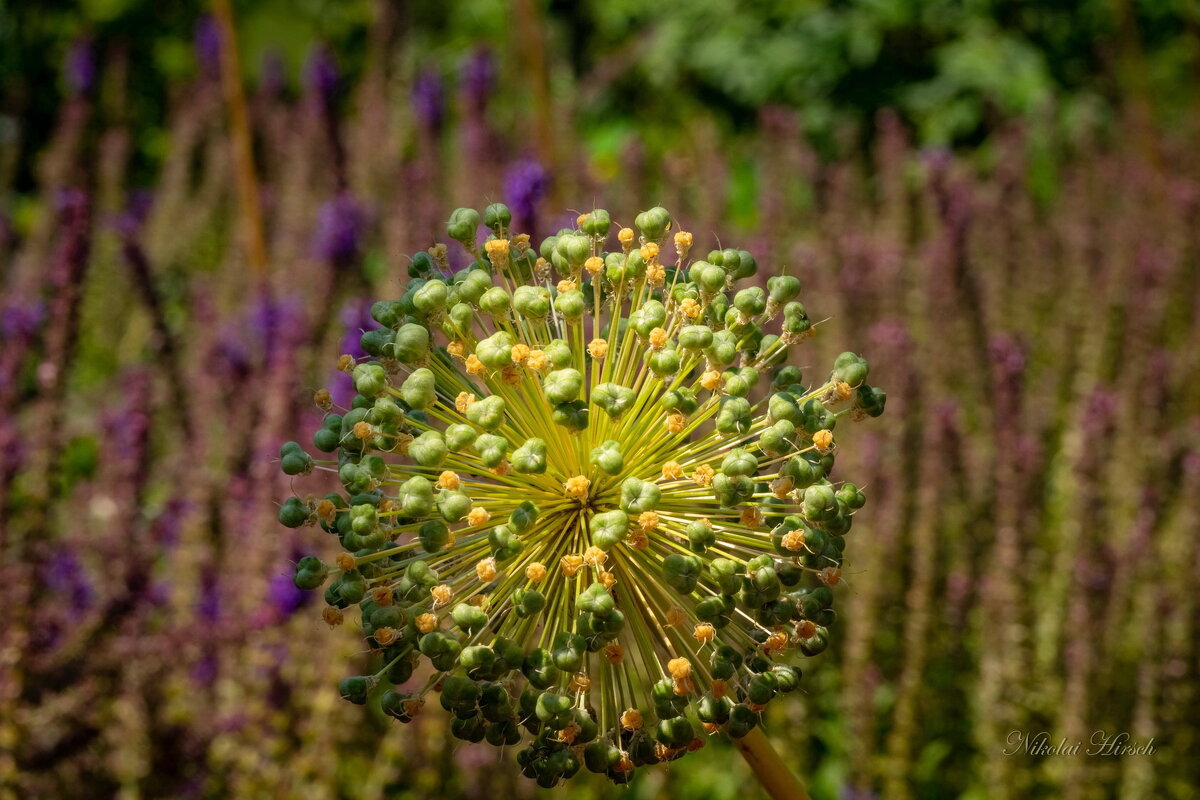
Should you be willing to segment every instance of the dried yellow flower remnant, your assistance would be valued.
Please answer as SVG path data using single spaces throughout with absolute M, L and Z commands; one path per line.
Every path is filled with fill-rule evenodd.
M 382 627 L 375 630 L 374 637 L 379 644 L 385 647 L 396 641 L 397 637 L 397 632 L 394 628 L 388 627 Z
M 484 508 L 480 506 L 476 506 L 471 509 L 467 516 L 468 525 L 473 526 L 481 525 L 490 520 L 490 513 Z
M 685 429 L 687 422 L 686 417 L 681 413 L 676 412 L 668 415 L 666 421 L 667 430 L 672 434 L 677 434 L 681 432 Z
M 804 533 L 799 530 L 793 530 L 783 535 L 781 542 L 784 548 L 790 551 L 796 552 L 804 549 L 806 541 Z
M 622 663 L 624 658 L 624 650 L 623 646 L 617 643 L 610 643 L 603 648 L 603 654 L 606 660 L 612 665 L 618 665 Z
M 663 464 L 661 473 L 663 480 L 676 480 L 682 478 L 684 474 L 682 467 L 678 462 L 671 460 Z
M 649 545 L 649 539 L 646 533 L 640 529 L 636 529 L 628 535 L 626 542 L 635 550 L 642 551 L 647 549 Z
M 639 514 L 638 523 L 642 530 L 648 532 L 656 528 L 660 522 L 659 515 L 653 511 L 646 511 Z
M 659 255 L 660 249 L 658 244 L 654 242 L 646 242 L 640 249 L 640 256 L 648 263 L 653 262 Z
M 456 339 L 448 343 L 447 347 L 447 351 L 453 358 L 462 359 L 466 351 L 466 346 L 464 342 Z
M 363 420 L 355 424 L 353 428 L 353 433 L 356 438 L 361 440 L 369 438 L 373 435 L 373 429 L 371 425 Z
M 763 515 L 760 509 L 756 506 L 747 506 L 741 511 L 740 520 L 742 524 L 748 527 L 759 527 L 763 522 Z
M 344 616 L 341 610 L 331 606 L 326 606 L 322 612 L 322 619 L 332 628 L 336 627 L 342 624 L 344 620 Z
M 667 624 L 671 626 L 678 626 L 683 624 L 687 618 L 685 613 L 680 607 L 673 607 L 667 611 L 666 618 Z
M 525 366 L 535 371 L 543 371 L 549 366 L 549 359 L 545 352 L 539 349 L 534 349 L 530 351 L 525 363 Z
M 590 679 L 584 673 L 576 673 L 572 675 L 569 684 L 570 688 L 575 691 L 585 691 L 590 687 L 591 683 Z
M 829 452 L 832 448 L 834 443 L 834 438 L 832 432 L 828 430 L 820 430 L 813 434 L 812 439 L 813 443 L 822 454 Z
M 455 403 L 456 412 L 464 415 L 471 405 L 475 402 L 476 398 L 474 394 L 467 392 L 461 392 L 456 396 Z
M 599 582 L 607 588 L 610 589 L 614 586 L 617 580 L 614 574 L 609 571 L 603 571 L 599 573 L 598 578 Z
M 694 319 L 700 315 L 701 311 L 701 306 L 694 298 L 684 298 L 680 304 L 680 312 L 685 318 Z
M 711 642 L 715 635 L 715 629 L 713 625 L 709 623 L 700 623 L 695 626 L 693 634 L 695 639 L 701 644 L 706 644 Z
M 469 374 L 478 375 L 486 372 L 486 367 L 475 354 L 470 354 L 465 361 L 465 369 Z
M 591 482 L 586 476 L 578 475 L 568 479 L 564 484 L 566 494 L 579 500 L 585 500 L 587 497 Z
M 484 248 L 490 262 L 499 270 L 507 270 L 509 263 L 509 243 L 507 239 L 494 239 L 485 243 Z
M 618 239 L 622 246 L 624 251 L 627 252 L 632 249 L 632 245 L 634 241 L 635 234 L 632 228 L 624 227 L 618 233 Z
M 452 590 L 450 586 L 446 584 L 441 584 L 431 588 L 431 597 L 436 605 L 444 605 L 451 601 L 452 595 Z
M 607 559 L 607 553 L 599 547 L 593 546 L 589 546 L 583 556 L 584 562 L 593 567 L 598 567 L 604 563 Z
M 490 557 L 478 561 L 475 566 L 477 577 L 484 582 L 489 582 L 495 579 L 497 575 L 497 564 L 495 558 Z
M 620 722 L 623 729 L 631 731 L 639 730 L 643 726 L 644 722 L 643 716 L 637 708 L 630 708 L 621 713 Z
M 539 562 L 534 562 L 527 567 L 525 573 L 527 579 L 537 584 L 546 578 L 547 572 L 545 565 Z
M 701 386 L 705 389 L 711 391 L 715 390 L 721 386 L 721 374 L 715 370 L 708 370 L 701 375 L 700 382 Z
M 673 239 L 677 255 L 680 261 L 686 258 L 689 251 L 693 243 L 693 237 L 692 233 L 684 231 L 677 231 Z
M 788 638 L 786 634 L 781 632 L 776 632 L 771 634 L 763 645 L 763 649 L 767 652 L 773 654 L 779 653 L 786 649 L 788 642 Z
M 794 480 L 788 476 L 784 476 L 776 479 L 769 482 L 770 489 L 775 497 L 779 499 L 786 499 L 794 488 Z
M 556 287 L 557 292 L 561 294 L 576 290 L 578 288 L 575 281 L 568 279 L 564 279 L 559 281 Z
M 582 566 L 584 562 L 582 556 L 572 554 L 563 556 L 560 560 L 560 567 L 566 577 L 574 577 Z
M 438 480 L 438 486 L 443 489 L 448 490 L 457 490 L 460 485 L 460 478 L 458 474 L 452 471 L 447 470 L 440 473 Z
M 710 690 L 713 697 L 718 699 L 727 695 L 729 690 L 728 683 L 722 679 L 713 679 Z
M 648 338 L 651 348 L 655 350 L 659 350 L 665 345 L 669 338 L 666 330 L 660 327 L 656 327 L 650 331 Z
M 342 552 L 336 557 L 335 562 L 338 568 L 343 571 L 349 571 L 354 569 L 356 565 L 356 559 L 351 553 Z
M 707 486 L 711 485 L 715 472 L 713 468 L 706 464 L 702 464 L 693 471 L 692 479 L 698 486 Z
M 670 660 L 667 665 L 667 670 L 671 677 L 677 680 L 685 679 L 691 675 L 692 666 L 689 660 L 685 658 L 679 657 Z
M 599 256 L 591 256 L 584 262 L 584 266 L 591 275 L 594 276 L 600 275 L 604 269 L 604 262 Z
M 588 352 L 595 360 L 601 360 L 606 357 L 609 347 L 607 340 L 600 338 L 594 338 L 588 345 Z
M 425 634 L 430 633 L 438 627 L 438 619 L 433 613 L 423 613 L 413 621 L 420 633 Z
M 514 364 L 521 364 L 525 363 L 529 356 L 531 349 L 529 346 L 523 343 L 516 343 L 511 349 L 511 359 Z

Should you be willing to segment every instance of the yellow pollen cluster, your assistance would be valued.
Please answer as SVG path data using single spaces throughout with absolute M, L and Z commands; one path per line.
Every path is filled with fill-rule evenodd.
M 585 500 L 587 497 L 591 482 L 586 476 L 578 475 L 568 479 L 564 484 L 566 494 L 579 500 Z
M 532 349 L 527 345 L 523 343 L 514 344 L 511 350 L 511 359 L 514 364 L 522 364 L 526 362 Z
M 599 547 L 593 546 L 589 546 L 583 556 L 584 562 L 593 567 L 598 567 L 605 563 L 607 559 L 607 553 Z
M 706 644 L 711 642 L 715 635 L 715 629 L 713 625 L 709 623 L 700 623 L 695 626 L 694 631 L 694 636 L 697 641 L 702 644 Z
M 582 566 L 584 562 L 582 556 L 573 554 L 563 556 L 560 560 L 560 567 L 566 577 L 574 577 Z
M 665 282 L 666 271 L 664 266 L 657 263 L 648 265 L 646 273 L 646 280 L 648 285 L 655 288 L 661 287 Z
M 440 473 L 438 480 L 438 485 L 440 488 L 453 491 L 458 489 L 460 485 L 460 479 L 457 473 L 448 470 Z
M 653 242 L 646 242 L 640 249 L 640 256 L 648 263 L 653 262 L 659 255 L 660 249 L 657 243 Z
M 680 312 L 685 318 L 694 319 L 700 315 L 701 311 L 701 306 L 694 298 L 686 298 L 680 302 Z
M 618 240 L 621 244 L 625 252 L 629 252 L 634 241 L 635 234 L 632 228 L 624 227 L 618 233 Z
M 668 335 L 666 330 L 661 327 L 657 327 L 651 330 L 648 338 L 651 348 L 655 350 L 659 350 L 665 345 L 668 340 Z
M 592 277 L 600 275 L 604 269 L 604 263 L 602 259 L 597 256 L 591 256 L 584 262 L 584 266 Z
M 469 512 L 466 518 L 469 526 L 475 526 L 481 525 L 487 522 L 490 518 L 489 512 L 484 508 L 480 506 L 475 506 Z
M 721 384 L 721 374 L 715 370 L 708 370 L 702 374 L 700 381 L 702 387 L 707 390 L 712 391 L 717 389 Z
M 490 557 L 478 561 L 475 566 L 477 577 L 484 582 L 489 582 L 495 579 L 497 575 L 497 566 L 495 558 Z
M 540 372 L 546 369 L 549 364 L 549 359 L 545 352 L 539 349 L 532 349 L 526 360 L 526 365 L 529 369 Z
M 607 355 L 609 347 L 607 340 L 600 338 L 594 338 L 588 345 L 588 352 L 595 360 L 601 360 Z
M 798 530 L 794 530 L 785 534 L 782 538 L 781 543 L 785 549 L 795 552 L 803 549 L 806 542 L 806 538 L 802 531 Z
M 633 731 L 638 730 L 643 726 L 644 722 L 642 715 L 638 709 L 633 708 L 629 708 L 622 713 L 620 719 L 621 726 L 626 730 Z
M 446 584 L 441 584 L 431 588 L 431 597 L 436 605 L 445 605 L 452 599 L 452 591 L 450 586 Z
M 832 432 L 827 430 L 820 430 L 812 435 L 812 440 L 818 451 L 824 454 L 828 452 L 832 449 L 834 442 L 834 438 Z
M 486 367 L 475 354 L 470 354 L 466 359 L 464 367 L 469 374 L 475 375 L 479 375 L 486 372 Z
M 659 523 L 659 516 L 656 512 L 650 511 L 646 511 L 639 514 L 638 523 L 642 530 L 648 532 L 656 528 Z
M 545 579 L 547 572 L 546 566 L 539 562 L 534 562 L 527 567 L 525 573 L 527 579 L 534 583 L 538 583 Z
M 496 269 L 503 270 L 507 270 L 509 263 L 509 242 L 505 239 L 495 239 L 485 243 L 485 250 L 489 260 Z
M 690 232 L 682 231 L 678 231 L 674 236 L 673 240 L 679 260 L 685 259 L 693 243 L 693 236 Z
M 682 478 L 684 474 L 682 467 L 678 462 L 672 460 L 664 463 L 662 467 L 661 473 L 663 480 L 674 480 Z
M 682 680 L 688 678 L 691 674 L 692 665 L 688 659 L 680 657 L 672 659 L 668 662 L 667 667 L 668 674 L 673 678 L 677 680 Z
M 693 472 L 692 479 L 698 486 L 707 486 L 711 485 L 715 472 L 711 466 L 706 464 L 698 466 Z
M 419 632 L 423 634 L 430 633 L 438 627 L 438 621 L 436 616 L 431 613 L 423 613 L 416 618 L 414 622 Z

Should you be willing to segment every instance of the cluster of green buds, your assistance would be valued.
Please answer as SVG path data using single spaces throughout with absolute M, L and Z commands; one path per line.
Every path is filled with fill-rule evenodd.
M 609 251 L 611 216 L 598 208 L 535 247 L 511 230 L 508 208 L 494 203 L 482 217 L 491 233 L 480 250 L 478 211 L 457 209 L 447 230 L 471 255 L 470 266 L 452 272 L 444 244 L 413 257 L 404 294 L 371 309 L 379 327 L 361 336 L 367 360 L 340 357 L 357 390 L 350 409 L 335 411 L 325 390 L 316 397 L 327 416 L 311 441 L 328 458 L 316 459 L 295 442 L 283 446 L 281 467 L 290 475 L 335 471 L 345 491 L 320 498 L 290 497 L 279 512 L 284 526 L 319 525 L 344 548 L 332 564 L 307 556 L 296 565 L 296 586 L 324 590 L 326 622 L 339 624 L 346 609 L 357 605 L 367 646 L 378 655 L 378 671 L 342 681 L 341 695 L 407 722 L 435 697 L 451 715 L 453 736 L 500 746 L 528 741 L 517 757 L 524 774 L 548 788 L 586 768 L 624 784 L 637 766 L 672 760 L 703 746 L 705 734 L 747 735 L 773 698 L 796 689 L 802 674 L 789 655 L 815 656 L 827 648 L 846 534 L 865 496 L 853 483 L 834 481 L 835 423 L 882 414 L 886 394 L 866 383 L 868 364 L 852 352 L 839 355 L 828 377 L 806 385 L 788 350 L 814 332 L 795 277 L 782 274 L 737 290 L 758 268 L 750 252 L 725 248 L 691 260 L 692 234 L 675 230 L 668 211 L 652 207 L 616 233 L 617 249 Z

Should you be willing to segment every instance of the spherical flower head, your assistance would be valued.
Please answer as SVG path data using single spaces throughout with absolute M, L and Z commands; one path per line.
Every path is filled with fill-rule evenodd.
M 678 232 L 666 209 L 645 210 L 617 235 L 619 250 L 605 251 L 612 219 L 606 210 L 572 214 L 565 229 L 537 244 L 512 229 L 510 209 L 495 203 L 482 213 L 462 208 L 451 214 L 446 233 L 471 256 L 472 265 L 451 277 L 444 246 L 415 256 L 403 294 L 371 305 L 374 326 L 361 333 L 365 354 L 347 354 L 342 366 L 358 393 L 348 405 L 320 405 L 326 416 L 312 441 L 325 459 L 289 442 L 280 450 L 281 466 L 297 480 L 318 469 L 337 474 L 344 491 L 322 498 L 290 498 L 278 512 L 284 526 L 319 526 L 339 538 L 343 556 L 298 560 L 294 585 L 324 592 L 328 621 L 353 612 L 378 663 L 369 687 L 386 714 L 409 722 L 432 692 L 453 716 L 452 735 L 499 746 L 519 745 L 525 773 L 547 787 L 569 778 L 580 758 L 620 783 L 647 761 L 678 758 L 697 748 L 703 732 L 745 737 L 772 699 L 799 686 L 790 660 L 820 654 L 829 644 L 846 534 L 866 499 L 856 485 L 829 477 L 846 429 L 834 447 L 834 424 L 879 416 L 887 395 L 867 383 L 867 362 L 854 352 L 838 356 L 827 378 L 805 383 L 790 354 L 813 328 L 794 279 L 751 282 L 758 265 L 750 252 L 725 247 L 689 261 L 694 237 Z M 480 247 L 475 234 L 482 219 L 490 232 Z M 680 263 L 662 264 L 672 241 Z

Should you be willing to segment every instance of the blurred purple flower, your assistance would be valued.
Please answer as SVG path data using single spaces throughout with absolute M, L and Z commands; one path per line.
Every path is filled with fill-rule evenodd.
M 304 591 L 297 588 L 291 576 L 286 574 L 275 575 L 270 581 L 268 588 L 268 602 L 278 618 L 286 618 L 294 614 L 310 602 L 314 596 L 313 593 Z
M 445 108 L 444 89 L 441 77 L 431 69 L 422 72 L 417 78 L 413 88 L 411 100 L 413 111 L 421 122 L 430 129 L 436 131 L 440 129 L 444 120 Z
M 477 110 L 481 110 L 486 106 L 488 97 L 495 83 L 495 61 L 491 50 L 485 46 L 479 46 L 463 63 L 460 75 L 460 83 L 470 105 Z
M 366 355 L 360 344 L 362 331 L 378 327 L 370 314 L 372 303 L 368 300 L 359 299 L 347 302 L 342 308 L 339 319 L 344 327 L 344 331 L 339 353 L 348 354 L 357 359 Z M 336 369 L 330 376 L 328 388 L 335 403 L 342 406 L 348 406 L 355 394 L 351 375 Z
M 129 195 L 125 207 L 115 218 L 113 223 L 118 232 L 126 236 L 134 236 L 141 230 L 149 216 L 155 199 L 152 191 L 145 189 L 135 189 Z
M 204 622 L 213 623 L 219 621 L 222 610 L 222 606 L 219 588 L 219 580 L 217 572 L 212 569 L 206 569 L 202 575 L 201 580 L 200 594 L 195 607 L 197 616 Z
M 192 509 L 192 504 L 185 499 L 178 497 L 172 497 L 166 503 L 164 507 L 155 517 L 150 528 L 152 539 L 165 550 L 171 549 L 178 541 L 181 530 L 186 517 Z
M 321 43 L 313 47 L 307 59 L 304 70 L 304 80 L 306 88 L 320 99 L 324 105 L 331 106 L 336 98 L 339 81 L 337 66 L 328 48 Z
M 550 177 L 547 171 L 533 158 L 525 158 L 515 163 L 506 173 L 504 183 L 504 193 L 507 203 L 515 216 L 528 228 L 532 228 L 537 215 L 537 208 L 548 192 Z
M 367 216 L 363 207 L 349 194 L 343 193 L 322 205 L 317 214 L 312 248 L 315 256 L 339 266 L 346 266 L 359 257 L 367 224 Z
M 67 86 L 72 93 L 81 96 L 90 94 L 94 88 L 98 77 L 94 43 L 90 39 L 84 38 L 77 40 L 68 48 L 64 64 L 64 73 Z
M 0 312 L 0 338 L 7 340 L 22 340 L 32 336 L 39 328 L 45 319 L 45 306 L 41 301 L 29 302 L 12 300 Z
M 87 610 L 93 605 L 94 591 L 90 580 L 75 554 L 69 550 L 59 550 L 50 560 L 45 573 L 46 584 L 52 594 L 67 598 L 72 611 L 78 614 Z
M 219 78 L 221 70 L 220 59 L 222 40 L 220 29 L 216 20 L 210 15 L 204 15 L 198 22 L 195 28 L 193 44 L 201 74 L 206 78 L 215 80 Z

